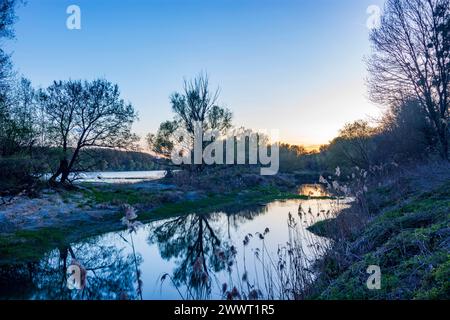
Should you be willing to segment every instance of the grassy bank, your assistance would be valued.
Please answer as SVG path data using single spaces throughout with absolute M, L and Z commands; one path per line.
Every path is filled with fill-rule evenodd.
M 379 196 L 385 199 L 382 208 L 368 223 L 362 230 L 344 239 L 338 240 L 332 251 L 316 265 L 321 274 L 315 283 L 310 299 L 450 299 L 450 183 L 448 182 L 431 191 L 405 196 L 401 199 L 391 195 L 396 192 L 386 188 L 377 190 L 371 197 Z M 366 285 L 369 275 L 366 271 L 369 265 L 378 265 L 381 269 L 381 290 L 369 290 Z M 336 228 L 334 220 L 328 220 L 312 226 L 311 230 L 323 235 Z M 385 201 L 390 197 L 390 201 Z

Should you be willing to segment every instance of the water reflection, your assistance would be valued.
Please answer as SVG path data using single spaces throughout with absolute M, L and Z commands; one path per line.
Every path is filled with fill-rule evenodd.
M 110 233 L 66 246 L 62 245 L 35 262 L 27 262 L 17 265 L 0 265 L 0 299 L 18 298 L 23 299 L 141 299 L 138 289 L 142 288 L 142 299 L 217 299 L 228 298 L 236 287 L 242 298 L 260 297 L 285 298 L 284 285 L 279 284 L 278 277 L 309 269 L 312 263 L 331 241 L 308 232 L 307 227 L 319 220 L 330 218 L 337 208 L 331 200 L 303 200 L 276 201 L 266 205 L 253 208 L 243 208 L 205 214 L 191 214 L 149 223 L 133 235 L 133 248 L 130 244 L 130 235 L 124 231 Z M 79 260 L 87 270 L 87 283 L 85 289 L 80 291 L 66 289 L 66 269 L 73 259 Z M 315 275 L 304 273 L 304 277 L 287 289 L 293 291 Z M 267 282 L 267 277 L 272 277 L 273 283 Z M 138 285 L 140 279 L 143 285 Z
M 298 190 L 298 194 L 315 197 L 324 197 L 329 195 L 329 193 L 323 185 L 317 184 L 305 184 L 300 186 Z
M 63 300 L 85 299 L 92 300 L 117 299 L 137 299 L 135 286 L 136 278 L 134 259 L 131 255 L 124 255 L 121 249 L 115 246 L 97 245 L 90 242 L 73 246 L 64 246 L 49 253 L 39 261 L 15 265 L 6 265 L 0 266 L 0 299 L 40 299 Z M 82 262 L 87 271 L 86 278 L 86 287 L 82 290 L 69 290 L 67 284 L 67 268 L 74 259 Z
M 243 223 L 266 211 L 266 207 L 261 206 L 251 209 L 241 210 L 231 209 L 225 212 L 206 214 L 192 214 L 179 217 L 150 225 L 148 242 L 150 245 L 157 244 L 161 257 L 167 260 L 176 259 L 176 266 L 172 274 L 164 274 L 162 279 L 169 278 L 177 288 L 182 286 L 186 292 L 179 295 L 184 298 L 199 299 L 208 299 L 211 295 L 212 280 L 217 281 L 216 274 L 232 266 L 232 263 L 237 252 L 235 246 L 231 240 L 231 230 L 236 228 Z

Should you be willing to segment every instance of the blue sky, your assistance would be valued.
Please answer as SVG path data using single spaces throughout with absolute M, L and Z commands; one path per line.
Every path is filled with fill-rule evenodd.
M 19 19 L 16 25 L 16 39 L 8 42 L 7 47 L 12 53 L 16 69 L 31 80 L 35 86 L 45 87 L 54 80 L 102 77 L 119 84 L 124 98 L 134 104 L 140 115 L 140 120 L 134 128 L 141 135 L 156 130 L 160 122 L 172 117 L 168 96 L 181 88 L 183 78 L 190 78 L 202 71 L 208 71 L 212 84 L 221 86 L 221 102 L 233 111 L 235 125 L 259 129 L 279 129 L 281 139 L 291 143 L 312 144 L 327 143 L 346 122 L 376 115 L 380 110 L 368 102 L 365 84 L 366 70 L 363 57 L 370 53 L 369 30 L 365 24 L 370 15 L 366 12 L 369 5 L 383 5 L 381 0 L 132 0 L 28 0 L 27 4 L 18 10 Z M 74 4 L 81 8 L 81 30 L 66 29 L 67 7 Z

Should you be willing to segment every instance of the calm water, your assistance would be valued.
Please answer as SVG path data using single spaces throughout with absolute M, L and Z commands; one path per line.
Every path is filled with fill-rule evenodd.
M 165 177 L 165 171 L 161 170 L 154 170 L 152 171 L 135 171 L 113 172 L 92 172 L 80 173 L 77 181 L 81 182 L 98 183 L 135 183 L 145 181 L 149 181 L 159 179 Z
M 316 221 L 330 217 L 335 205 L 329 200 L 291 200 L 273 202 L 267 205 L 243 210 L 205 214 L 192 214 L 148 223 L 132 234 L 127 231 L 113 232 L 72 244 L 68 247 L 57 248 L 43 256 L 40 261 L 20 265 L 0 267 L 0 298 L 41 299 L 139 299 L 142 294 L 142 299 L 223 299 L 222 288 L 225 282 L 230 289 L 234 286 L 241 288 L 258 287 L 264 295 L 278 290 L 267 288 L 265 279 L 278 265 L 279 259 L 289 248 L 287 242 L 297 241 L 302 250 L 301 259 L 305 269 L 321 254 L 323 248 L 329 244 L 329 240 L 310 233 L 305 229 Z M 87 281 L 85 289 L 81 291 L 67 289 L 64 264 L 69 265 L 72 260 L 69 249 L 87 270 Z M 302 191 L 321 192 L 316 186 L 304 186 Z M 289 213 L 294 218 L 288 227 Z M 142 288 L 140 295 L 138 287 Z

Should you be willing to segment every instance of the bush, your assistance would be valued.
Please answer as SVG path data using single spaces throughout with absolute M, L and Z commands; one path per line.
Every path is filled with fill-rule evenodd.
M 15 156 L 17 157 L 0 158 L 0 195 L 9 195 L 16 194 L 25 190 L 29 190 L 39 181 L 39 177 L 37 173 L 43 170 L 43 164 L 36 160 L 26 157 Z

